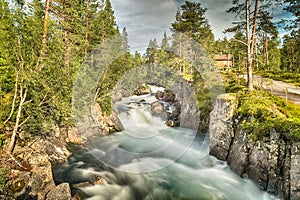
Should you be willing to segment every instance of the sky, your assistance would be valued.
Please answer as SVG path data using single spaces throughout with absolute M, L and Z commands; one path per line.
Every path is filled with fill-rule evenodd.
M 174 22 L 176 13 L 179 7 L 184 4 L 185 0 L 111 0 L 112 6 L 114 10 L 117 23 L 121 31 L 125 26 L 128 34 L 129 43 L 132 51 L 138 51 L 143 53 L 147 47 L 150 39 L 156 38 L 159 44 L 160 44 L 162 38 L 165 31 L 170 35 L 170 31 L 171 23 Z M 223 31 L 227 28 L 232 26 L 232 22 L 236 21 L 233 15 L 225 12 L 232 6 L 232 0 L 195 0 L 192 2 L 200 2 L 203 7 L 207 8 L 206 16 L 212 29 L 216 39 L 226 37 L 230 38 L 233 34 L 224 34 Z M 284 13 L 280 7 L 273 11 L 277 20 L 287 15 Z

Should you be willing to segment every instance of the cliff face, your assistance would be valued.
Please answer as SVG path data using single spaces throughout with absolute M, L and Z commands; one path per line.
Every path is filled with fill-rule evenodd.
M 278 133 L 274 129 L 270 130 L 270 134 L 262 139 L 253 141 L 242 128 L 239 120 L 235 119 L 233 114 L 237 104 L 234 94 L 225 94 L 218 97 L 210 116 L 210 124 L 209 128 L 210 136 L 210 154 L 228 163 L 231 169 L 242 177 L 248 177 L 257 183 L 262 189 L 285 199 L 289 199 L 293 200 L 300 199 L 300 143 L 294 142 L 284 136 L 284 134 Z

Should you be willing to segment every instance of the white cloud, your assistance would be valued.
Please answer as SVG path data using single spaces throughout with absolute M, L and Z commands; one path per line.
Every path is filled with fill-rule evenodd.
M 178 3 L 174 0 L 111 0 L 118 26 L 121 28 L 126 27 L 127 31 L 129 35 L 129 42 L 132 50 L 144 51 L 148 44 L 149 40 L 155 38 L 160 41 L 164 32 L 169 30 L 171 22 L 174 21 L 176 12 L 178 8 Z
M 184 4 L 185 0 L 111 0 L 118 26 L 121 28 L 126 27 L 129 34 L 129 42 L 133 51 L 137 50 L 144 52 L 150 39 L 156 38 L 159 43 L 165 31 L 169 32 L 169 28 L 171 27 L 171 23 L 175 20 L 176 11 L 180 5 Z M 226 28 L 231 27 L 234 20 L 234 15 L 225 12 L 232 6 L 232 0 L 193 0 L 193 2 L 200 2 L 202 6 L 207 8 L 206 15 L 214 33 L 216 39 L 221 38 L 225 36 L 229 37 L 233 34 L 223 34 L 223 32 Z

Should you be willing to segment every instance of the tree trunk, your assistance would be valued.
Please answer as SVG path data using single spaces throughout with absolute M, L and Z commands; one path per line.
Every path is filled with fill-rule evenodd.
M 51 0 L 46 0 L 45 10 L 44 19 L 44 26 L 42 40 L 42 44 L 39 58 L 37 64 L 38 71 L 39 70 L 41 70 L 44 66 L 43 62 L 45 55 L 46 48 L 47 44 L 47 40 L 48 26 L 49 14 L 50 4 Z
M 270 70 L 269 67 L 269 59 L 268 44 L 268 35 L 266 32 L 265 45 L 265 65 L 268 70 Z
M 18 110 L 16 118 L 16 121 L 9 144 L 7 148 L 7 151 L 11 153 L 14 149 L 16 141 L 16 138 L 19 126 L 20 126 L 20 120 L 22 112 L 22 110 L 27 94 L 27 88 L 23 93 L 23 88 L 24 87 L 20 86 L 20 101 Z
M 256 33 L 257 20 L 258 8 L 258 0 L 255 0 L 255 6 L 252 31 L 251 39 L 250 36 L 250 11 L 249 0 L 246 0 L 246 26 L 247 44 L 247 75 L 248 87 L 248 91 L 251 92 L 253 91 L 253 65 L 252 67 L 253 61 L 253 57 L 255 41 Z
M 252 63 L 252 58 L 253 60 L 251 53 L 251 49 L 250 32 L 250 17 L 249 4 L 249 0 L 246 0 L 246 30 L 247 48 L 247 79 L 248 91 L 251 92 L 253 91 L 253 80 Z

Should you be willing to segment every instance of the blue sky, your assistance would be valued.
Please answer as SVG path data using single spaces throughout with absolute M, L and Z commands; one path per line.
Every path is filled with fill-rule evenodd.
M 177 9 L 186 1 L 182 0 L 111 0 L 112 6 L 115 11 L 115 16 L 120 30 L 126 27 L 129 37 L 129 42 L 132 51 L 139 51 L 143 53 L 148 45 L 150 39 L 156 38 L 159 44 L 165 30 L 168 34 L 172 22 L 175 20 L 175 16 Z M 234 16 L 224 12 L 231 7 L 232 0 L 194 0 L 194 2 L 200 2 L 203 7 L 207 8 L 206 15 L 216 38 L 231 37 L 231 34 L 223 34 L 224 29 L 232 26 L 232 22 L 235 21 Z M 279 19 L 287 15 L 278 7 L 274 12 L 275 18 Z

